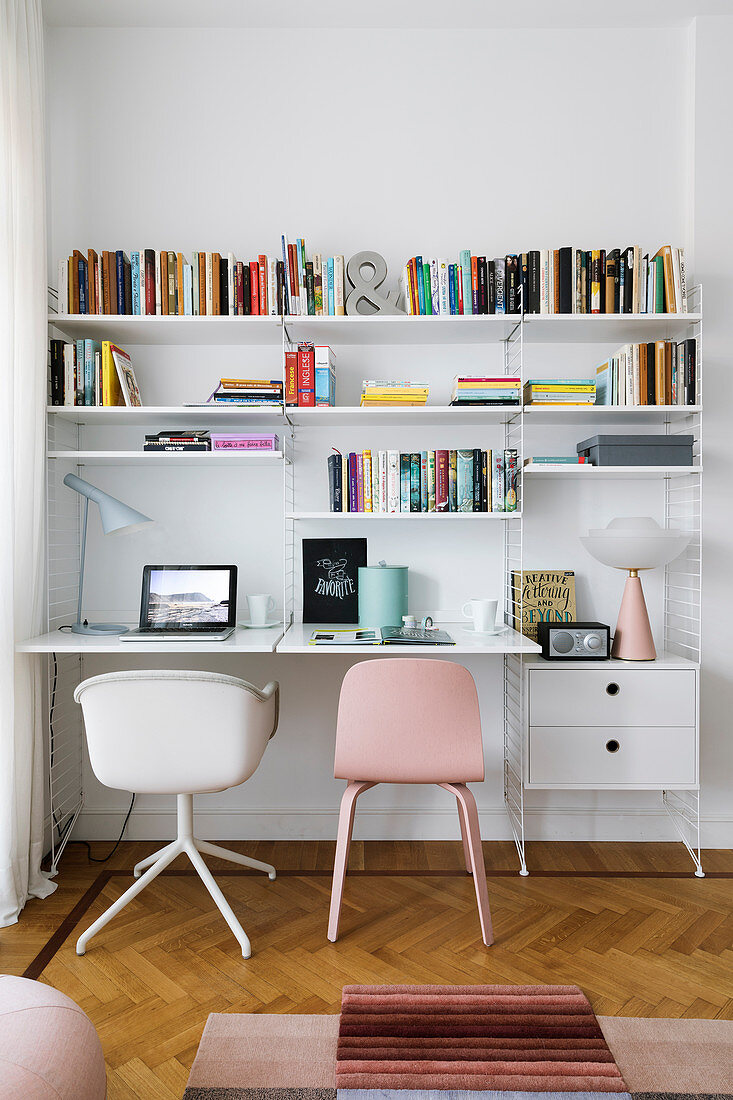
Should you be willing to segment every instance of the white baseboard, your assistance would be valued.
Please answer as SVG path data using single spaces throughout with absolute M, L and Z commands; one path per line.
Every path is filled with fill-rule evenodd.
M 590 841 L 677 841 L 677 835 L 667 813 L 660 807 L 634 811 L 596 810 L 587 808 L 525 810 L 527 840 Z M 196 832 L 200 837 L 212 840 L 335 840 L 338 816 L 334 810 L 248 810 L 210 809 L 195 813 Z M 359 810 L 355 827 L 355 840 L 429 840 L 460 839 L 455 810 L 371 810 L 365 807 Z M 175 812 L 161 809 L 133 811 L 125 835 L 128 840 L 167 840 L 175 837 Z M 118 836 L 125 813 L 84 808 L 74 829 L 73 839 L 114 840 Z M 733 816 L 711 815 L 701 821 L 702 846 L 712 848 L 733 848 Z M 504 807 L 480 810 L 480 824 L 484 841 L 509 840 L 512 836 Z

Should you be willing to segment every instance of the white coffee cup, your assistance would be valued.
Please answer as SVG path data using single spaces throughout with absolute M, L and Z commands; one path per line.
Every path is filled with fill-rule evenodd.
M 267 623 L 268 613 L 276 608 L 274 599 L 271 595 L 263 594 L 255 594 L 246 596 L 249 609 L 250 623 L 253 626 L 265 626 Z
M 484 633 L 493 632 L 496 628 L 496 620 L 498 604 L 498 599 L 474 598 L 467 601 L 461 609 L 463 615 L 473 620 L 473 624 L 475 632 Z

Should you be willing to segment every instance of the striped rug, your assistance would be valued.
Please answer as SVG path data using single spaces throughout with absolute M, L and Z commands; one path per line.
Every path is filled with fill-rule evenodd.
M 394 1090 L 418 1092 L 412 1100 L 425 1100 L 432 1090 L 457 1092 L 566 1093 L 624 1093 L 628 1090 L 587 998 L 577 986 L 346 986 L 343 991 L 336 1064 L 336 1088 L 351 1091 L 343 1100 L 377 1100 L 374 1096 L 357 1095 L 379 1090 L 383 1100 L 397 1100 L 388 1095 Z

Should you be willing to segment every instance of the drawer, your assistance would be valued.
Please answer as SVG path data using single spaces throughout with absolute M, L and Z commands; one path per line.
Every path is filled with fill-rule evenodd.
M 659 787 L 697 784 L 695 727 L 605 727 L 601 726 L 583 727 L 531 726 L 529 733 L 529 783 L 533 785 L 560 785 L 564 787 Z
M 575 670 L 561 669 L 534 669 L 529 672 L 529 723 L 533 726 L 603 726 L 618 725 L 641 726 L 696 726 L 696 674 L 694 669 L 626 669 L 615 666 L 602 669 L 584 667 Z

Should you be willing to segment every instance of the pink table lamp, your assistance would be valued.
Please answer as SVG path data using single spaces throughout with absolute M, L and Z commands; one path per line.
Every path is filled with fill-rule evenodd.
M 677 558 L 686 549 L 691 537 L 691 533 L 661 528 L 652 517 L 622 517 L 611 520 L 606 528 L 590 530 L 580 540 L 591 555 L 602 563 L 614 568 L 628 570 L 629 575 L 626 581 L 610 656 L 619 659 L 637 661 L 655 660 L 656 653 L 639 571 L 660 567 Z

